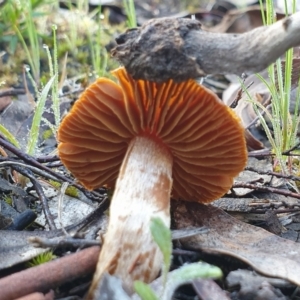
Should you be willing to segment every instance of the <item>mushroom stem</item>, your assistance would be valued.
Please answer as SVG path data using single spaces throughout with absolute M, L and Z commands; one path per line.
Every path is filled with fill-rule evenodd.
M 170 194 L 172 186 L 172 169 L 173 161 L 171 153 L 168 149 L 160 140 L 152 136 L 148 135 L 135 137 L 130 143 L 125 157 L 120 170 L 110 208 L 110 218 L 108 228 L 104 238 L 104 244 L 101 251 L 93 281 L 87 299 L 93 299 L 93 293 L 105 271 L 122 279 L 124 288 L 131 294 L 133 291 L 133 282 L 136 280 L 141 280 L 147 283 L 152 281 L 158 274 L 161 268 L 163 260 L 162 255 L 158 247 L 152 239 L 150 228 L 150 222 L 152 217 L 160 217 L 169 228 L 170 224 Z

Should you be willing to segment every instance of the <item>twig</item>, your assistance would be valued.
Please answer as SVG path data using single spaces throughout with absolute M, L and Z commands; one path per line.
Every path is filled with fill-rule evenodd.
M 200 253 L 195 251 L 180 249 L 173 249 L 172 252 L 173 255 L 179 255 L 177 256 L 181 255 L 194 256 L 200 255 Z
M 269 192 L 283 195 L 289 197 L 293 197 L 299 199 L 300 199 L 300 194 L 292 192 L 285 190 L 274 188 L 272 187 L 260 186 L 253 184 L 249 183 L 237 182 L 238 183 L 234 183 L 232 187 L 235 188 L 247 188 L 259 191 Z
M 31 209 L 27 209 L 21 213 L 14 218 L 12 223 L 9 226 L 5 227 L 5 230 L 16 230 L 20 231 L 25 229 L 27 227 L 33 222 L 34 222 L 37 217 L 36 213 L 32 210 Z
M 62 161 L 56 161 L 58 162 L 47 163 L 46 167 L 47 166 L 49 168 L 58 168 L 63 166 L 64 165 L 60 162 Z
M 40 168 L 34 167 L 30 165 L 15 161 L 15 160 L 8 158 L 4 158 L 0 157 L 0 166 L 6 166 L 10 167 L 14 169 L 14 166 L 20 166 L 29 169 L 36 174 L 45 178 L 51 179 L 52 180 L 57 181 L 57 177 L 50 174 L 49 173 L 42 170 Z
M 116 39 L 118 46 L 111 51 L 112 56 L 122 63 L 134 79 L 144 79 L 152 81 L 161 82 L 171 79 L 178 81 L 184 81 L 191 78 L 195 78 L 209 74 L 230 74 L 255 73 L 263 70 L 289 49 L 300 45 L 300 11 L 269 26 L 262 26 L 242 34 L 213 33 L 202 30 L 200 22 L 192 19 L 166 18 L 154 19 L 144 23 L 142 27 L 129 30 Z
M 59 98 L 65 97 L 71 95 L 79 94 L 83 92 L 84 90 L 84 88 L 79 88 L 74 90 L 68 91 L 66 92 L 61 94 L 60 96 L 59 94 Z
M 25 162 L 35 167 L 45 171 L 56 178 L 56 180 L 69 183 L 73 186 L 77 188 L 84 193 L 87 197 L 97 201 L 98 200 L 103 198 L 103 196 L 94 191 L 90 192 L 85 189 L 85 188 L 78 184 L 74 183 L 74 180 L 71 179 L 62 175 L 62 174 L 54 172 L 53 170 L 47 167 L 40 163 L 33 157 L 23 152 L 19 149 L 17 148 L 7 141 L 6 141 L 4 137 L 0 135 L 0 146 L 4 147 L 5 148 L 20 158 Z
M 101 219 L 105 210 L 109 207 L 109 202 L 107 198 L 105 198 L 105 200 L 93 211 L 85 217 L 74 224 L 70 225 L 65 228 L 72 237 L 76 236 L 78 232 L 84 228 L 89 224 L 93 223 L 97 220 Z M 57 237 L 58 238 L 59 238 L 63 236 L 63 231 L 60 229 L 53 231 L 47 231 L 45 232 L 47 237 L 52 239 Z M 35 239 L 34 232 L 32 234 L 32 238 Z M 95 236 L 97 235 L 95 232 Z
M 272 156 L 276 155 L 274 154 L 268 149 L 260 149 L 262 150 L 258 150 L 252 151 L 248 153 L 248 157 L 265 157 Z
M 260 120 L 260 118 L 264 116 L 266 114 L 266 110 L 267 110 L 272 107 L 271 106 L 271 105 L 272 104 L 268 105 L 264 108 L 267 108 L 261 112 L 260 113 L 261 116 L 258 116 L 253 119 L 245 128 L 246 129 L 248 129 L 253 126 L 256 122 Z
M 14 169 L 21 174 L 26 177 L 29 178 L 33 185 L 37 193 L 42 204 L 42 207 L 45 214 L 45 217 L 49 226 L 51 230 L 55 230 L 56 226 L 52 217 L 48 204 L 48 200 L 44 194 L 42 187 L 34 176 L 31 170 L 23 168 L 17 165 L 13 166 L 13 170 Z
M 41 293 L 32 293 L 17 299 L 15 300 L 54 300 L 55 295 L 53 290 L 50 290 L 47 294 Z
M 258 170 L 254 168 L 250 167 L 245 167 L 245 170 L 251 171 L 261 175 L 267 175 L 274 176 L 278 178 L 282 178 L 296 181 L 300 181 L 300 177 L 292 175 L 287 175 L 275 172 L 269 171 L 264 171 Z
M 40 156 L 35 159 L 40 163 L 45 163 L 58 161 L 60 160 L 58 156 L 56 155 L 52 155 L 54 156 Z
M 91 246 L 100 246 L 100 241 L 98 240 L 77 239 L 76 238 L 64 237 L 54 238 L 50 239 L 37 237 L 31 237 L 27 239 L 30 242 L 36 247 L 47 248 L 53 248 L 66 247 L 83 248 Z
M 14 89 L 7 89 L 9 90 L 0 91 L 0 99 L 1 97 L 10 96 L 14 96 L 19 95 L 26 94 L 26 93 L 25 89 L 16 88 Z
M 287 150 L 282 153 L 284 155 L 290 155 L 292 151 L 296 149 L 300 146 L 300 142 L 297 142 L 299 143 L 295 143 L 297 144 L 295 145 L 291 148 Z M 292 155 L 294 155 L 293 153 Z
M 238 91 L 236 96 L 232 103 L 230 104 L 230 108 L 234 109 L 238 104 L 238 102 L 242 99 L 242 95 L 244 90 L 242 87 L 238 90 Z M 242 76 L 241 75 L 243 81 L 243 85 L 244 85 L 246 78 L 246 74 L 243 73 Z M 245 88 L 247 91 L 249 89 L 252 84 L 253 86 L 253 82 L 249 82 L 251 83 Z
M 289 208 L 291 209 L 286 209 L 270 210 L 274 213 L 277 214 L 288 213 L 299 212 L 300 210 L 300 208 Z M 263 209 L 254 209 L 249 211 L 248 213 L 265 214 L 267 210 L 268 212 L 270 209 L 271 208 L 267 208 Z
M 44 292 L 57 287 L 65 283 L 84 276 L 93 272 L 96 266 L 99 254 L 100 248 L 99 246 L 94 246 L 75 253 L 71 254 L 47 263 L 42 264 L 0 279 L 0 283 L 1 299 L 12 300 L 36 292 Z
M 20 168 L 22 167 L 14 166 L 14 169 L 26 177 L 29 178 L 35 189 L 37 193 L 42 204 L 42 206 L 45 216 L 47 222 L 51 230 L 55 230 L 57 229 L 51 213 L 49 208 L 48 201 L 47 197 L 45 195 L 41 185 L 40 184 L 33 174 L 31 170 Z

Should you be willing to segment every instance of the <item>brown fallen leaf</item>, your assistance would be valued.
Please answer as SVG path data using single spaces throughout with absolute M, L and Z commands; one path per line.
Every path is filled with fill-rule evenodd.
M 5 97 L 0 97 L 0 111 L 2 111 L 6 108 L 7 108 L 9 104 L 11 104 L 12 101 L 12 97 L 10 96 L 3 96 Z
M 259 5 L 256 5 L 245 8 L 239 9 L 233 9 L 227 12 L 227 13 L 219 24 L 214 27 L 207 29 L 212 32 L 233 33 L 242 33 L 253 29 L 263 25 L 263 21 L 261 15 L 261 10 Z M 286 16 L 282 13 L 276 11 L 276 20 L 280 20 Z
M 198 203 L 174 201 L 173 212 L 173 218 L 176 229 L 204 226 L 208 227 L 210 232 L 180 240 L 181 244 L 186 248 L 217 254 L 225 254 L 235 257 L 248 264 L 259 273 L 272 277 L 282 278 L 300 286 L 300 249 L 299 244 L 279 237 L 260 228 L 242 222 L 237 220 L 218 208 L 208 205 L 203 205 Z
M 216 282 L 211 279 L 204 279 L 200 278 L 195 280 L 192 283 L 194 289 L 197 294 L 201 299 L 210 300 L 217 300 L 215 299 L 222 300 L 230 300 L 229 294 L 228 296 L 225 291 L 221 289 L 221 288 Z

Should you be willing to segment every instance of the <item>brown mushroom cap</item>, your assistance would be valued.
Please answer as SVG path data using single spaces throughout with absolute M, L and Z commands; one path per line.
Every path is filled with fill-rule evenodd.
M 60 157 L 62 162 L 79 181 L 88 189 L 94 189 L 107 184 L 113 186 L 117 177 L 122 161 L 127 150 L 127 146 L 133 137 L 145 135 L 153 138 L 168 147 L 173 156 L 173 186 L 172 197 L 205 203 L 212 201 L 220 197 L 229 190 L 232 185 L 234 177 L 243 170 L 247 160 L 247 154 L 243 128 L 238 118 L 232 110 L 224 104 L 210 91 L 193 80 L 177 83 L 171 80 L 164 83 L 157 83 L 140 80 L 133 80 L 123 67 L 113 72 L 119 81 L 119 85 L 106 78 L 100 78 L 86 90 L 74 105 L 71 111 L 63 120 L 58 132 L 58 139 L 60 143 L 58 147 Z

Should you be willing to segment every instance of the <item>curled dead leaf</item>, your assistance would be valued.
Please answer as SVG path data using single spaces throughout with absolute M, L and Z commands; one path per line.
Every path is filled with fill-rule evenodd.
M 299 286 L 300 284 L 300 249 L 299 244 L 292 241 L 281 238 L 260 228 L 242 222 L 237 220 L 218 208 L 212 206 L 189 202 L 178 202 L 174 203 L 173 218 L 176 229 L 193 227 L 206 226 L 210 230 L 206 233 L 181 240 L 181 244 L 187 248 L 217 254 L 224 254 L 232 256 L 248 264 L 256 271 L 264 275 L 285 279 Z

